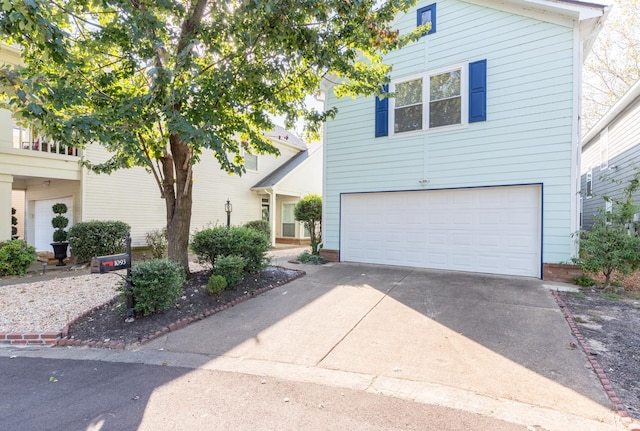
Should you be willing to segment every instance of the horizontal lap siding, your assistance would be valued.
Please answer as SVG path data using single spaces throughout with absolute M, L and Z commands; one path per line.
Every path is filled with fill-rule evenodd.
M 437 2 L 437 32 L 399 51 L 388 54 L 385 61 L 393 64 L 392 79 L 464 62 L 487 59 L 487 121 L 456 129 L 374 138 L 374 98 L 337 99 L 330 92 L 327 105 L 338 107 L 338 116 L 326 126 L 326 215 L 325 248 L 339 249 L 339 193 L 422 189 L 419 180 L 429 179 L 429 189 L 533 183 L 543 183 L 545 209 L 544 220 L 544 262 L 559 262 L 570 258 L 571 192 L 571 151 L 573 103 L 573 29 L 455 0 Z M 415 10 L 428 3 L 423 1 L 395 23 L 402 33 L 415 27 Z
M 581 175 L 581 187 L 583 191 L 586 187 L 586 173 L 591 167 L 593 174 L 592 181 L 593 198 L 583 198 L 583 228 L 590 228 L 593 222 L 593 216 L 597 214 L 598 209 L 605 209 L 605 204 L 602 196 L 606 195 L 616 197 L 621 197 L 624 189 L 635 174 L 635 168 L 640 167 L 640 98 L 633 103 L 617 118 L 610 124 L 608 132 L 609 150 L 608 168 L 600 170 L 600 135 L 596 136 L 593 140 L 585 145 L 582 156 Z M 634 194 L 634 200 L 636 204 L 640 202 L 640 190 Z M 621 182 L 617 184 L 603 178 L 608 177 Z M 616 165 L 616 169 L 610 168 Z

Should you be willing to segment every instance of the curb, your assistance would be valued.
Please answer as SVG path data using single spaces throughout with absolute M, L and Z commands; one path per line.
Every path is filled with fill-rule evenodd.
M 595 355 L 591 352 L 590 348 L 585 339 L 581 334 L 571 312 L 559 295 L 557 290 L 553 290 L 552 293 L 570 327 L 571 331 L 585 353 L 589 362 L 601 383 L 610 400 L 615 407 L 615 411 L 623 418 L 629 418 L 628 414 L 614 390 L 602 367 L 598 362 Z
M 296 270 L 296 274 L 278 283 L 261 288 L 237 298 L 234 300 L 219 306 L 203 311 L 196 315 L 184 318 L 169 324 L 154 333 L 146 335 L 138 342 L 127 344 L 123 342 L 107 342 L 72 339 L 68 338 L 69 328 L 74 324 L 94 311 L 110 303 L 111 300 L 101 305 L 99 305 L 81 314 L 72 321 L 58 334 L 58 338 L 49 344 L 61 346 L 83 346 L 95 348 L 118 349 L 123 350 L 129 347 L 142 345 L 147 343 L 152 340 L 193 323 L 246 301 L 263 293 L 291 282 L 306 275 L 306 271 Z

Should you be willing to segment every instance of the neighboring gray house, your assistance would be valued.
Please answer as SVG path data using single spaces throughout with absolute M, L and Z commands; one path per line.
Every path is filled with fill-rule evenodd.
M 325 125 L 324 178 L 323 254 L 333 260 L 551 278 L 551 267 L 570 260 L 578 250 L 570 234 L 578 229 L 579 209 L 580 108 L 582 63 L 606 16 L 608 7 L 582 1 L 508 0 L 500 2 L 484 0 L 424 0 L 395 19 L 394 26 L 404 35 L 423 22 L 432 22 L 432 30 L 416 42 L 384 56 L 384 61 L 393 65 L 389 90 L 395 97 L 380 100 L 370 97 L 337 99 L 326 81 L 325 104 L 338 107 L 339 114 Z
M 637 81 L 624 95 L 583 138 L 582 145 L 581 178 L 581 227 L 588 230 L 594 222 L 593 217 L 599 210 L 608 211 L 612 208 L 602 196 L 621 197 L 623 190 L 636 172 L 636 168 L 640 169 L 640 81 Z M 633 197 L 636 203 L 640 202 L 640 191 Z

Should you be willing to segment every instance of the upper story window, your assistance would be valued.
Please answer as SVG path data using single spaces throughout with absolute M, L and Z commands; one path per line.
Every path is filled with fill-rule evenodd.
M 592 177 L 593 177 L 592 173 L 592 169 L 591 168 L 587 171 L 586 176 L 586 198 L 588 199 L 592 197 L 593 195 L 593 184 Z
M 18 149 L 24 146 L 30 147 L 31 143 L 31 133 L 30 129 L 22 127 L 18 125 L 14 121 L 13 126 L 13 147 Z
M 380 86 L 382 95 L 375 98 L 375 137 L 385 137 L 389 135 L 415 131 L 443 128 L 447 126 L 460 126 L 469 123 L 483 122 L 487 120 L 487 59 L 456 65 L 396 80 L 387 85 Z M 393 93 L 393 97 L 383 97 L 389 93 Z
M 244 161 L 245 161 L 244 165 L 246 169 L 246 170 L 253 171 L 257 171 L 258 169 L 258 156 L 253 154 L 251 154 L 245 151 L 244 154 Z
M 436 3 L 418 9 L 417 14 L 417 26 L 425 25 L 426 24 L 430 24 L 430 29 L 424 34 L 431 34 L 436 32 Z
M 391 102 L 393 106 L 393 117 L 394 133 L 398 133 L 463 124 L 466 120 L 466 115 L 463 120 L 463 110 L 466 106 L 466 100 L 463 96 L 463 81 L 462 77 L 464 68 L 460 67 L 454 69 L 431 74 L 426 74 L 417 78 L 391 84 L 391 91 L 395 93 L 395 97 Z

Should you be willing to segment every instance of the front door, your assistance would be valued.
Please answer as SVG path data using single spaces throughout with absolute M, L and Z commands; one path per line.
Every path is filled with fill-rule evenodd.
M 295 225 L 294 210 L 295 204 L 291 203 L 284 203 L 282 211 L 282 237 L 295 237 Z

